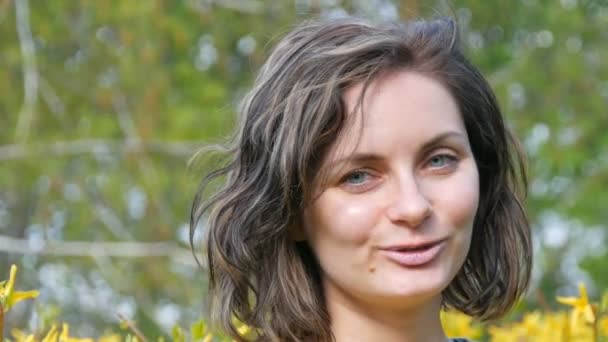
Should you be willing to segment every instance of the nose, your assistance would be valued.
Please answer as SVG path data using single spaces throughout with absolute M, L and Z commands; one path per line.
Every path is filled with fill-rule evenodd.
M 421 189 L 420 185 L 416 178 L 412 175 L 399 177 L 399 180 L 395 182 L 393 195 L 386 211 L 386 215 L 393 223 L 410 228 L 416 228 L 423 224 L 432 212 L 432 207 L 430 202 Z

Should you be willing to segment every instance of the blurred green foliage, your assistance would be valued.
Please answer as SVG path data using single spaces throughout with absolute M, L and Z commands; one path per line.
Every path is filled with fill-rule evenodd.
M 464 47 L 495 88 L 507 119 L 523 142 L 529 156 L 531 180 L 527 206 L 534 225 L 537 252 L 534 286 L 526 306 L 545 305 L 543 297 L 573 291 L 577 280 L 593 280 L 597 289 L 608 287 L 606 237 L 608 190 L 608 46 L 608 3 L 602 0 L 534 0 L 458 1 L 322 0 L 266 1 L 245 0 L 53 1 L 0 0 L 0 274 L 12 263 L 22 265 L 25 287 L 40 288 L 43 312 L 32 307 L 13 312 L 8 327 L 36 327 L 61 315 L 77 335 L 99 335 L 105 327 L 115 325 L 117 311 L 134 319 L 150 335 L 169 334 L 174 321 L 193 322 L 205 308 L 205 276 L 188 254 L 187 225 L 190 204 L 203 170 L 187 171 L 187 162 L 197 146 L 229 136 L 239 102 L 271 46 L 298 21 L 311 16 L 338 16 L 350 14 L 381 20 L 408 19 L 421 16 L 454 15 L 459 21 Z M 132 243 L 117 253 L 108 242 Z M 161 247 L 140 243 L 167 242 Z M 126 255 L 141 250 L 140 257 Z

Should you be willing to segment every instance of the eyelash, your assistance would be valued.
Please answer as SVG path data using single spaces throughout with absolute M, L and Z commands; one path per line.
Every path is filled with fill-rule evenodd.
M 361 192 L 366 190 L 370 187 L 373 187 L 373 183 L 371 183 L 375 177 L 371 171 L 361 168 L 363 169 L 357 169 L 352 171 L 348 173 L 340 180 L 340 185 L 351 188 Z M 366 176 L 365 180 L 360 183 L 349 183 L 349 179 L 352 179 L 353 175 L 361 174 Z M 369 178 L 373 178 L 370 181 Z
M 364 169 L 358 169 L 351 172 L 350 172 L 343 177 L 341 181 L 343 183 L 345 183 L 355 175 L 362 174 L 369 176 L 370 174 L 370 172 Z
M 450 166 L 454 166 L 459 160 L 458 157 L 452 154 L 444 153 L 440 153 L 434 155 L 429 158 L 426 164 L 428 165 L 434 160 L 438 158 L 444 159 L 446 161 L 447 165 L 445 165 L 437 167 L 430 167 L 435 170 L 440 170 Z

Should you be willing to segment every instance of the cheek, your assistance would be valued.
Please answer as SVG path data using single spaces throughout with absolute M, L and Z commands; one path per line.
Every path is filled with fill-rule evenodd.
M 472 228 L 478 207 L 479 201 L 479 194 L 478 185 L 475 183 L 467 187 L 463 187 L 456 192 L 452 194 L 449 210 L 450 217 L 453 223 L 456 227 L 468 228 Z
M 329 190 L 316 200 L 314 204 L 307 208 L 304 214 L 306 232 L 311 242 L 318 241 L 322 241 L 323 243 L 336 242 L 342 245 L 363 245 L 368 239 L 374 227 L 378 221 L 381 211 L 376 201 L 372 201 L 364 195 L 359 195 L 355 196 L 342 194 Z
M 437 184 L 437 188 L 433 189 L 435 206 L 438 212 L 445 220 L 449 221 L 450 225 L 456 229 L 471 229 L 473 224 L 478 207 L 479 201 L 479 186 L 478 173 L 476 167 L 470 167 L 466 172 L 462 172 L 450 179 L 445 184 Z

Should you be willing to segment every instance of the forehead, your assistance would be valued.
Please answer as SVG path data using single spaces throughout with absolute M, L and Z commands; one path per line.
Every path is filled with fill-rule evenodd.
M 339 157 L 355 152 L 374 152 L 374 150 L 396 145 L 400 148 L 414 148 L 444 132 L 455 131 L 466 136 L 466 129 L 456 100 L 442 83 L 421 73 L 400 70 L 383 75 L 372 81 L 366 89 L 364 83 L 358 83 L 345 90 L 343 97 L 347 118 L 344 129 L 329 152 L 328 158 Z

